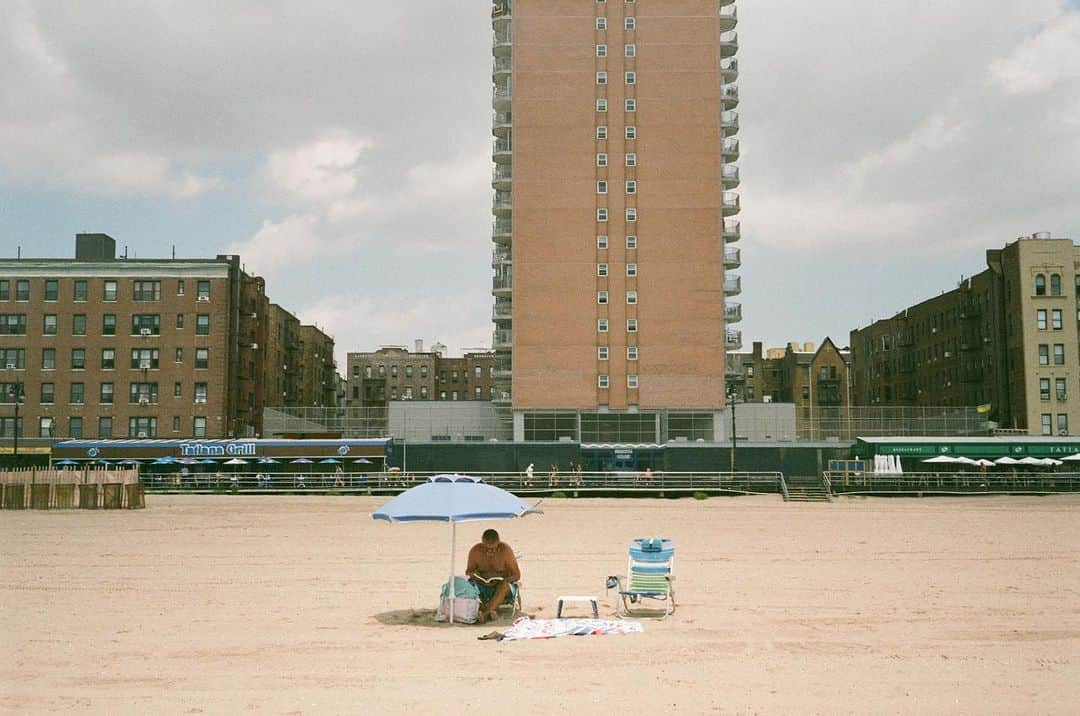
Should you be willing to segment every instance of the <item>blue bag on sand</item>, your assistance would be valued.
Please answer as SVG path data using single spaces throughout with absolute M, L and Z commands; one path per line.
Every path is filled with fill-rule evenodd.
M 454 578 L 455 598 L 475 599 L 479 600 L 479 590 L 474 584 L 464 577 L 458 576 Z M 446 599 L 449 595 L 448 583 L 443 583 L 441 591 L 441 599 Z

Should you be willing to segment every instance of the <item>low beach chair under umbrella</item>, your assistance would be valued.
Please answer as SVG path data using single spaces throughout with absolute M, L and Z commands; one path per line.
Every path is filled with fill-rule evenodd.
M 450 549 L 449 594 L 450 598 L 449 623 L 454 621 L 454 605 L 456 526 L 458 522 L 511 519 L 538 512 L 539 503 L 530 505 L 511 493 L 467 475 L 435 475 L 426 482 L 404 491 L 371 515 L 374 519 L 395 522 L 433 521 L 450 523 Z

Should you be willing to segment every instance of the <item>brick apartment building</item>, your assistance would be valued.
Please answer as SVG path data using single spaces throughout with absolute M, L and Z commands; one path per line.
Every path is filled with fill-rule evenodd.
M 798 418 L 810 418 L 816 410 L 850 406 L 851 402 L 851 354 L 849 350 L 838 348 L 827 336 L 816 350 L 813 343 L 790 343 L 784 348 L 771 348 L 763 353 L 762 342 L 754 342 L 750 352 L 728 353 L 727 358 L 727 372 L 729 381 L 737 402 L 771 402 L 792 403 L 796 405 Z
M 390 400 L 425 400 L 444 401 L 491 400 L 492 353 L 488 351 L 466 351 L 462 357 L 446 357 L 444 345 L 435 344 L 430 351 L 424 351 L 422 341 L 417 341 L 412 352 L 402 346 L 385 346 L 373 352 L 354 352 L 347 355 L 348 406 L 353 407 L 385 407 Z
M 301 324 L 299 332 L 300 345 L 298 350 L 300 363 L 298 404 L 305 406 L 337 406 L 337 383 L 336 364 L 334 358 L 334 339 L 315 326 Z

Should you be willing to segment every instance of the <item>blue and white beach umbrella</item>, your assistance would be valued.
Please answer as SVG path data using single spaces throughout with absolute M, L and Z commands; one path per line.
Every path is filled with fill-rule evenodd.
M 451 535 L 449 584 L 454 585 L 455 569 L 456 524 L 460 522 L 510 519 L 540 512 L 538 503 L 530 505 L 511 493 L 468 476 L 443 474 L 434 476 L 427 482 L 408 489 L 392 499 L 381 508 L 372 514 L 373 519 L 397 522 L 434 521 L 450 523 Z M 449 621 L 453 622 L 453 599 L 450 601 Z

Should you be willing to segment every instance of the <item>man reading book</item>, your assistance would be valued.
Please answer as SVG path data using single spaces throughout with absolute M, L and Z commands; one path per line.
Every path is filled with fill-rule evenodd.
M 497 608 L 505 602 L 513 584 L 520 580 L 520 571 L 512 549 L 508 544 L 501 542 L 498 532 L 493 529 L 486 529 L 482 535 L 482 541 L 471 548 L 468 556 L 466 577 L 476 585 L 480 593 L 481 601 L 478 617 L 481 622 L 497 618 Z

